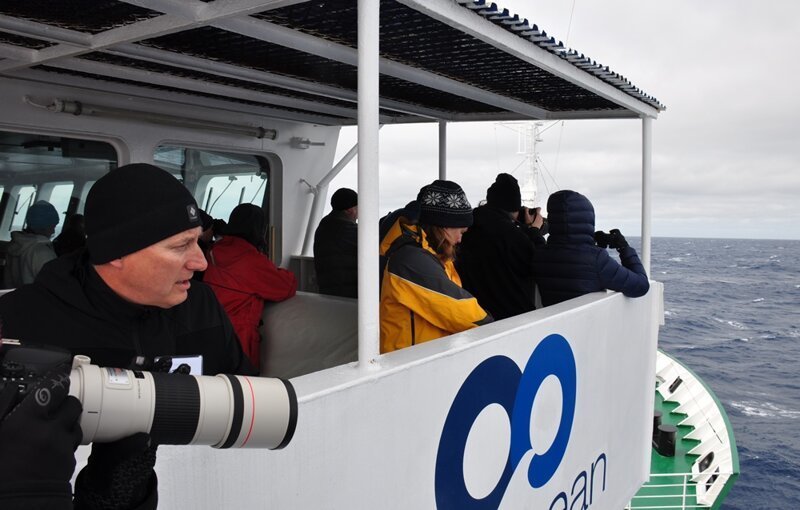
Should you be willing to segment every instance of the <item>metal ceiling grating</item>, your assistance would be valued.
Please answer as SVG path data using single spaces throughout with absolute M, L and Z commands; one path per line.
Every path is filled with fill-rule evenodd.
M 246 102 L 353 122 L 357 85 L 357 0 L 321 0 L 288 2 L 260 0 L 0 0 L 0 74 L 10 76 L 29 68 L 55 70 L 103 80 L 123 79 L 128 85 L 151 89 L 159 87 L 198 96 L 209 93 L 222 100 Z M 666 109 L 663 105 L 631 84 L 627 79 L 557 41 L 535 25 L 485 0 L 380 0 L 381 122 L 547 118 L 639 117 Z M 491 40 L 474 35 L 491 28 Z
M 415 10 L 390 0 L 381 0 L 380 13 L 380 53 L 385 58 L 425 69 L 436 74 L 539 106 L 550 111 L 561 111 L 574 109 L 591 110 L 615 110 L 621 107 L 551 74 L 503 52 L 486 43 L 431 18 Z M 357 43 L 357 21 L 351 0 L 324 0 L 290 6 L 254 15 L 253 17 L 355 48 Z M 487 60 L 491 62 L 491 66 L 486 65 Z
M 506 9 L 502 9 L 493 2 L 489 3 L 485 0 L 455 0 L 456 2 L 509 31 L 552 53 L 634 97 L 660 110 L 667 108 L 655 98 L 646 94 L 621 75 L 610 70 L 608 66 L 604 66 L 581 53 L 565 47 L 563 43 L 548 35 L 544 30 L 540 30 L 536 24 L 532 24 L 526 19 L 522 19 L 517 15 L 513 15 Z
M 298 78 L 311 82 L 321 82 L 351 91 L 357 90 L 357 71 L 356 67 L 213 27 L 203 27 L 144 41 L 140 44 L 145 46 L 203 58 L 267 72 Z M 400 80 L 386 75 L 380 75 L 381 96 L 446 112 L 458 113 L 479 112 L 488 114 L 502 111 L 493 107 L 457 96 Z
M 116 28 L 159 16 L 161 13 L 119 1 L 111 0 L 71 0 L 67 1 L 47 0 L 1 0 L 0 5 L 0 13 L 8 16 L 25 19 L 52 26 L 92 34 L 96 34 Z
M 13 46 L 17 46 L 29 49 L 40 50 L 55 45 L 55 43 L 44 41 L 40 39 L 22 36 L 10 33 L 0 33 L 0 44 L 8 44 Z
M 321 104 L 333 105 L 355 109 L 355 104 L 347 102 L 318 96 L 253 82 L 235 79 L 188 69 L 105 53 L 95 52 L 79 57 L 83 59 L 161 74 L 192 79 L 205 82 L 216 83 L 242 89 L 268 94 L 273 94 L 315 102 Z
M 179 93 L 180 94 L 187 94 L 186 90 L 178 88 L 152 84 L 144 84 L 139 82 L 107 76 L 43 66 L 37 66 L 36 69 L 63 75 L 75 76 L 89 78 L 106 82 L 133 85 L 139 87 L 145 87 L 149 89 Z M 287 112 L 308 113 L 313 113 L 303 110 L 283 107 L 277 107 L 274 105 L 255 101 L 251 101 L 212 94 L 193 91 L 188 93 L 193 96 L 205 97 L 233 102 L 246 105 L 261 107 L 268 107 L 274 110 L 278 110 Z M 314 112 L 312 112 L 317 116 L 322 118 L 326 117 L 330 119 L 330 124 L 335 125 L 346 123 L 348 119 L 332 116 L 328 116 Z

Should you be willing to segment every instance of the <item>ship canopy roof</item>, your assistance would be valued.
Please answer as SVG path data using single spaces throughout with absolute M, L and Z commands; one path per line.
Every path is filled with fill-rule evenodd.
M 0 3 L 0 74 L 107 90 L 112 81 L 116 90 L 140 97 L 169 98 L 194 104 L 232 108 L 273 117 L 327 125 L 353 125 L 357 118 L 357 0 L 126 0 L 28 0 Z M 621 76 L 579 52 L 566 47 L 532 22 L 484 0 L 380 0 L 380 123 L 454 121 L 655 117 L 666 107 Z

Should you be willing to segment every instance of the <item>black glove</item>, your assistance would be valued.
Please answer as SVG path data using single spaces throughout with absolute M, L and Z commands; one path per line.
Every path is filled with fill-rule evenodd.
M 153 469 L 156 459 L 156 445 L 151 444 L 150 437 L 145 433 L 138 433 L 123 439 L 109 443 L 93 443 L 92 450 L 87 465 L 78 475 L 75 485 L 75 508 L 83 510 L 92 509 L 107 509 L 124 510 L 140 507 L 144 501 L 156 496 L 156 478 Z
M 609 247 L 613 248 L 618 250 L 629 246 L 625 238 L 618 229 L 613 229 L 609 231 L 608 237 L 609 239 L 608 243 Z
M 595 231 L 594 238 L 596 243 L 598 247 L 605 249 L 609 246 L 610 239 L 610 235 L 602 231 Z
M 14 408 L 18 390 L 16 384 L 7 384 L 0 395 L 0 451 L 0 482 L 55 481 L 69 483 L 76 465 L 74 453 L 82 438 L 82 433 L 79 423 L 82 407 L 78 399 L 68 395 L 70 366 L 65 365 L 47 373 Z

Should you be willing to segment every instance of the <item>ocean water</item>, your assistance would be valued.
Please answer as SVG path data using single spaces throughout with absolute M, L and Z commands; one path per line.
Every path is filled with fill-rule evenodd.
M 652 244 L 652 278 L 665 284 L 665 324 L 660 333 L 660 348 L 674 355 L 704 379 L 723 404 L 731 421 L 738 446 L 741 473 L 722 507 L 727 510 L 784 509 L 800 508 L 800 351 L 800 241 L 706 239 L 654 238 Z

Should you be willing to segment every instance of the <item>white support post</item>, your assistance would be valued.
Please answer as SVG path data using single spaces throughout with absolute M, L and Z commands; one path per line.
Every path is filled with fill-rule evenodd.
M 447 125 L 446 121 L 440 120 L 439 123 L 439 179 L 443 180 L 447 180 Z
M 328 189 L 327 185 L 323 186 L 310 187 L 310 191 L 313 195 L 311 210 L 308 219 L 301 254 L 304 256 L 312 256 L 313 241 L 317 223 L 323 211 Z
M 642 120 L 642 220 L 641 228 L 642 258 L 643 266 L 649 277 L 653 278 L 650 272 L 651 252 L 652 184 L 652 129 L 653 119 L 645 116 Z
M 355 156 L 358 152 L 358 144 L 356 143 L 342 158 L 320 181 L 312 190 L 313 195 L 312 208 L 309 216 L 302 248 L 301 253 L 306 256 L 312 256 L 313 239 L 317 224 L 323 210 L 327 197 L 328 185 Z
M 377 366 L 376 361 L 379 354 L 379 240 L 378 231 L 379 213 L 379 137 L 379 2 L 372 0 L 358 0 L 358 143 L 360 147 L 358 162 L 359 209 L 358 241 L 358 366 L 364 370 Z

